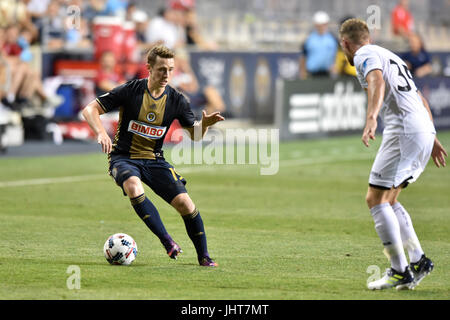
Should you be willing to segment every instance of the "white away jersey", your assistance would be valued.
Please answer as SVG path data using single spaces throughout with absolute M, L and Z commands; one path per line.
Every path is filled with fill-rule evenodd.
M 356 68 L 358 80 L 363 88 L 367 88 L 366 76 L 371 71 L 377 69 L 381 70 L 385 84 L 385 93 L 384 102 L 379 114 L 385 127 L 383 132 L 386 134 L 390 133 L 397 134 L 403 133 L 408 134 L 422 132 L 430 132 L 435 133 L 434 126 L 425 107 L 419 95 L 411 74 L 403 60 L 392 52 L 379 46 L 373 45 L 365 45 L 357 50 L 354 57 L 354 64 Z

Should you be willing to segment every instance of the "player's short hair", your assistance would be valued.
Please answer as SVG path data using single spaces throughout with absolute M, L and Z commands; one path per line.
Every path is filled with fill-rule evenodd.
M 151 66 L 153 66 L 156 62 L 157 57 L 164 58 L 174 58 L 175 54 L 174 51 L 163 45 L 157 45 L 150 49 L 147 55 L 147 63 Z
M 342 23 L 339 32 L 341 37 L 345 36 L 352 42 L 356 44 L 360 44 L 368 40 L 370 36 L 369 29 L 365 21 L 355 18 L 351 18 Z

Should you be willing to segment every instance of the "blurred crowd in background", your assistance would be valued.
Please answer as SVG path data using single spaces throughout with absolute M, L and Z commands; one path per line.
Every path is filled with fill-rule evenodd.
M 20 122 L 31 128 L 26 138 L 38 135 L 33 129 L 39 121 L 49 132 L 48 125 L 55 116 L 55 110 L 63 104 L 65 97 L 58 92 L 59 81 L 42 74 L 42 53 L 66 52 L 66 56 L 79 53 L 89 58 L 94 73 L 88 77 L 93 87 L 90 91 L 85 88 L 80 93 L 84 96 L 77 100 L 79 110 L 89 100 L 132 78 L 148 76 L 144 58 L 147 50 L 156 44 L 164 44 L 177 52 L 176 67 L 171 84 L 189 97 L 195 112 L 206 108 L 208 112 L 217 111 L 227 114 L 227 107 L 220 92 L 213 86 L 201 86 L 190 63 L 189 53 L 196 50 L 211 51 L 242 50 L 283 50 L 299 52 L 298 78 L 321 77 L 355 74 L 339 47 L 337 36 L 339 24 L 345 19 L 359 15 L 360 11 L 374 3 L 382 9 L 381 29 L 375 29 L 372 35 L 375 40 L 403 52 L 403 58 L 416 78 L 434 73 L 426 46 L 430 44 L 435 49 L 449 50 L 449 42 L 438 39 L 449 39 L 450 34 L 448 20 L 450 4 L 448 0 L 424 1 L 414 2 L 417 10 L 412 9 L 409 1 L 322 1 L 292 1 L 254 0 L 250 1 L 192 0 L 155 0 L 151 1 L 125 0 L 0 0 L 0 124 L 13 121 Z M 435 12 L 442 12 L 434 20 L 430 17 Z M 422 10 L 424 5 L 429 9 L 426 17 Z M 432 20 L 438 24 L 427 24 Z

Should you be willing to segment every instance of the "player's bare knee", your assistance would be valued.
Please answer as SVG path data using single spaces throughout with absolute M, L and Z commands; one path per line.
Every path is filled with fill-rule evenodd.
M 129 178 L 123 183 L 123 188 L 128 197 L 133 198 L 139 196 L 144 193 L 144 189 L 141 182 L 139 178 L 134 176 Z
M 377 204 L 375 204 L 376 200 L 372 193 L 369 191 L 368 191 L 365 198 L 366 203 L 370 209 L 371 207 L 372 209 L 372 207 Z
M 367 197 L 366 195 L 366 203 L 369 209 L 373 207 L 378 204 L 376 200 L 371 197 Z
M 369 209 L 375 206 L 384 202 L 387 202 L 386 196 L 386 192 L 382 192 L 381 190 L 378 190 L 371 188 L 370 187 L 366 195 L 366 202 L 369 208 Z
M 174 206 L 178 213 L 183 216 L 192 213 L 195 209 L 195 205 L 192 204 L 187 201 L 180 201 Z
M 195 205 L 190 198 L 186 193 L 185 193 L 177 195 L 173 200 L 172 199 L 171 205 L 178 211 L 180 215 L 187 215 L 192 213 L 195 209 Z

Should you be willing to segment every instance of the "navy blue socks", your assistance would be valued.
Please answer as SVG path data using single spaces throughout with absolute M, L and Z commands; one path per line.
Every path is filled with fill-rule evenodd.
M 134 209 L 138 215 L 144 222 L 147 226 L 160 240 L 166 249 L 172 240 L 170 236 L 166 230 L 158 212 L 158 211 L 151 201 L 143 194 L 134 198 L 130 198 L 130 201 Z
M 203 222 L 198 209 L 195 209 L 193 213 L 186 215 L 182 216 L 185 224 L 188 235 L 192 241 L 194 245 L 199 259 L 204 257 L 209 256 L 207 248 L 207 243 L 205 231 Z

